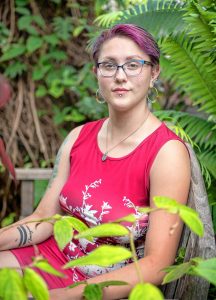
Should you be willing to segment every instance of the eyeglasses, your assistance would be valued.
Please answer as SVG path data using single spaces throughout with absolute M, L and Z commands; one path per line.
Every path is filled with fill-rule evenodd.
M 119 68 L 122 68 L 126 75 L 129 76 L 136 76 L 140 74 L 142 70 L 144 64 L 153 66 L 153 64 L 151 62 L 143 60 L 131 60 L 121 65 L 118 65 L 112 62 L 103 62 L 97 63 L 97 67 L 98 67 L 100 72 L 103 77 L 112 77 L 115 75 Z

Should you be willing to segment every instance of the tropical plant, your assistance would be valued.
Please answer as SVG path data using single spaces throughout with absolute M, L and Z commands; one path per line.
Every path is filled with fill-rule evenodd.
M 179 97 L 190 99 L 193 105 L 188 107 L 184 108 L 185 112 L 176 111 L 162 110 L 155 112 L 162 120 L 168 120 L 182 127 L 188 135 L 198 147 L 194 148 L 201 165 L 202 169 L 209 191 L 209 198 L 215 198 L 215 194 L 213 194 L 213 187 L 216 182 L 216 107 L 216 67 L 215 63 L 216 59 L 216 21 L 215 2 L 210 0 L 190 0 L 186 1 L 164 0 L 160 1 L 148 0 L 137 1 L 128 4 L 127 7 L 114 12 L 105 14 L 98 17 L 96 21 L 100 27 L 107 27 L 119 23 L 132 23 L 142 27 L 151 32 L 158 42 L 161 49 L 161 81 L 169 81 L 177 92 Z M 215 204 L 216 200 L 212 202 L 213 215 L 215 215 L 216 208 Z M 214 227 L 216 231 L 216 219 L 213 217 Z
M 129 296 L 129 300 L 140 300 L 140 295 L 142 295 L 142 299 L 149 300 L 162 300 L 163 296 L 161 292 L 158 288 L 151 284 L 143 282 L 139 265 L 136 254 L 133 235 L 123 224 L 127 222 L 134 224 L 138 220 L 131 214 L 111 223 L 107 223 L 90 228 L 87 227 L 85 223 L 75 217 L 58 215 L 45 219 L 36 220 L 31 222 L 45 222 L 54 221 L 54 236 L 60 249 L 64 248 L 73 237 L 74 239 L 85 238 L 91 240 L 98 237 L 123 236 L 129 236 L 130 244 L 130 249 L 119 246 L 103 245 L 98 247 L 87 256 L 83 256 L 75 260 L 68 262 L 63 268 L 65 269 L 77 266 L 88 265 L 108 266 L 126 259 L 133 258 L 139 279 L 139 283 L 134 287 Z M 31 265 L 23 268 L 24 277 L 22 279 L 16 270 L 7 268 L 0 270 L 0 299 L 5 300 L 9 299 L 12 300 L 19 298 L 19 300 L 26 300 L 28 291 L 32 294 L 36 300 L 44 300 L 49 299 L 47 288 L 45 283 L 42 279 L 31 267 L 36 267 L 53 275 L 63 277 L 64 274 L 55 270 L 42 256 L 36 256 L 33 260 Z M 167 269 L 168 274 L 164 277 L 164 284 L 179 278 L 185 274 L 200 276 L 208 280 L 216 286 L 215 273 L 216 258 L 205 260 L 198 258 L 194 258 L 189 262 L 172 266 Z M 141 213 L 147 214 L 158 209 L 163 209 L 172 214 L 178 214 L 191 230 L 201 237 L 203 234 L 203 225 L 197 213 L 192 209 L 178 203 L 174 200 L 166 197 L 154 197 L 156 208 L 145 207 L 139 209 Z M 70 288 L 76 287 L 81 284 L 85 285 L 83 295 L 85 300 L 91 300 L 93 299 L 102 300 L 102 289 L 108 286 L 115 285 L 124 285 L 128 282 L 114 281 L 102 282 L 98 284 L 91 284 L 84 281 L 73 284 Z

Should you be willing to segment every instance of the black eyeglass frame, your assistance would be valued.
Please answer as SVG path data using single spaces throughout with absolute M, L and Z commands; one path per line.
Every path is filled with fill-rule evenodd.
M 139 62 L 143 65 L 141 66 L 143 67 L 144 64 L 149 65 L 151 65 L 153 68 L 153 63 L 148 61 L 144 60 L 133 59 L 133 60 L 128 61 L 121 65 L 118 65 L 113 63 L 116 67 L 116 69 L 113 75 L 103 75 L 100 68 L 100 65 L 106 63 L 104 62 L 100 62 L 96 64 L 96 65 L 100 72 L 103 77 L 111 77 L 115 76 L 119 68 L 122 68 L 125 74 L 130 77 L 137 76 L 141 73 L 142 69 L 142 68 L 141 68 L 139 73 L 135 75 L 128 75 L 126 71 L 125 73 L 124 66 L 124 65 L 130 62 Z

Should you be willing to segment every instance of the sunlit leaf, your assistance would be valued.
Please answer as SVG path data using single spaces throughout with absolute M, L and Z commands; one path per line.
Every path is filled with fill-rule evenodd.
M 54 236 L 57 243 L 60 249 L 63 250 L 66 245 L 70 242 L 73 236 L 73 230 L 70 223 L 64 218 L 61 219 L 55 222 L 54 227 Z
M 202 260 L 200 258 L 200 260 L 196 265 L 195 267 L 194 265 L 192 270 L 194 274 L 200 276 L 204 278 L 211 283 L 216 286 L 216 258 L 210 258 L 212 259 Z
M 190 229 L 199 236 L 201 236 L 202 237 L 204 233 L 204 227 L 202 222 L 197 212 L 188 207 L 184 206 L 181 206 L 179 213 L 179 214 L 181 218 Z
M 52 274 L 59 277 L 64 277 L 66 276 L 62 273 L 61 273 L 51 266 L 48 262 L 49 261 L 43 260 L 39 260 L 41 261 L 37 261 L 33 263 L 33 266 L 38 268 L 39 269 L 51 274 Z
M 180 204 L 175 200 L 167 197 L 161 196 L 155 196 L 153 199 L 154 202 L 157 208 L 165 209 L 166 210 L 171 213 L 175 213 L 174 214 L 179 212 L 179 208 Z
M 119 219 L 118 219 L 113 222 L 117 223 L 126 222 L 134 223 L 136 221 L 136 217 L 132 214 L 131 214 L 129 215 L 128 215 Z
M 88 254 L 88 256 L 84 256 L 77 259 L 71 261 L 64 266 L 64 268 L 69 268 L 74 266 L 91 265 L 95 265 L 102 266 L 106 267 L 112 264 L 114 264 L 132 257 L 132 253 L 130 251 L 123 247 L 118 246 L 114 246 L 102 245 L 100 247 Z
M 128 229 L 121 225 L 119 224 L 108 223 L 93 227 L 75 236 L 76 239 L 82 238 L 97 237 L 102 237 L 119 236 L 124 236 L 129 234 L 129 233 Z
M 26 288 L 27 288 L 35 299 L 36 300 L 48 300 L 49 298 L 49 296 L 47 286 L 44 280 L 33 270 L 29 268 L 26 268 L 24 272 L 23 280 Z
M 188 263 L 185 263 L 178 265 L 171 266 L 170 270 L 169 268 L 165 269 L 166 270 L 164 271 L 169 270 L 168 274 L 166 274 L 163 280 L 163 284 L 165 284 L 178 279 L 180 278 L 189 271 L 191 267 L 191 263 L 190 262 L 186 262 Z
M 63 219 L 66 219 L 77 232 L 82 232 L 88 229 L 88 226 L 83 222 L 79 219 L 74 217 L 73 217 L 68 216 Z
M 15 270 L 6 268 L 0 270 L 0 299 L 7 300 L 27 300 L 27 297 L 25 289 L 23 284 L 21 275 Z
M 132 290 L 129 296 L 129 300 L 163 300 L 164 298 L 162 293 L 159 288 L 149 283 L 140 284 L 142 283 L 138 284 L 132 289 Z

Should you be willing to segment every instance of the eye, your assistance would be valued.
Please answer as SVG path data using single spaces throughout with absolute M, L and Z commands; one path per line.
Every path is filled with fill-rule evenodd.
M 141 66 L 140 62 L 136 61 L 131 61 L 126 63 L 126 68 L 130 70 L 135 70 L 139 68 Z
M 116 68 L 116 65 L 111 62 L 104 62 L 102 65 L 103 68 L 107 70 L 112 70 Z

